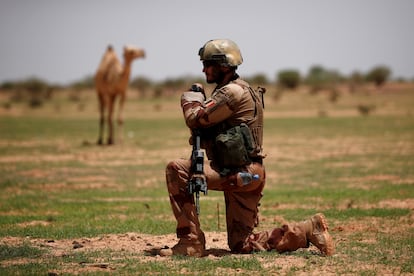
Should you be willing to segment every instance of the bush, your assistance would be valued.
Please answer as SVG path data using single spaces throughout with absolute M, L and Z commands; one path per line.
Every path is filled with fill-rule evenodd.
M 292 89 L 296 89 L 299 85 L 301 81 L 301 77 L 299 72 L 295 70 L 283 70 L 278 73 L 277 78 L 277 82 L 279 86 L 279 87 L 283 88 Z
M 30 107 L 34 108 L 42 106 L 43 102 L 51 98 L 54 90 L 57 88 L 50 85 L 45 81 L 34 77 L 25 80 L 13 82 L 6 82 L 1 85 L 1 88 L 7 91 L 11 91 L 10 100 L 14 102 L 19 102 L 23 101 L 27 102 Z
M 259 73 L 260 74 L 256 74 L 250 77 L 246 78 L 246 81 L 249 82 L 250 85 L 265 85 L 269 83 L 269 82 L 265 74 Z
M 321 66 L 314 66 L 310 68 L 310 69 L 305 81 L 310 87 L 311 93 L 316 93 L 320 90 L 324 89 L 334 91 L 336 90 L 336 85 L 341 82 L 343 78 L 337 71 L 333 70 L 326 70 Z
M 311 67 L 306 78 L 306 82 L 310 87 L 312 93 L 316 92 L 321 89 L 323 88 L 324 84 L 326 81 L 325 73 L 325 69 L 323 67 L 319 66 L 314 66 L 312 67 Z
M 133 78 L 130 84 L 131 87 L 136 89 L 140 91 L 141 94 L 146 94 L 147 91 L 150 90 L 153 85 L 152 81 L 149 79 L 145 77 L 137 77 Z
M 349 82 L 348 80 L 350 92 L 355 92 L 364 82 L 364 78 L 363 74 L 362 74 L 358 71 L 354 71 L 349 77 Z
M 29 79 L 22 84 L 24 89 L 28 91 L 30 99 L 29 100 L 29 106 L 33 108 L 41 107 L 43 104 L 44 100 L 50 98 L 52 89 L 45 81 L 39 79 L 33 78 Z
M 0 89 L 5 90 L 11 90 L 16 88 L 16 86 L 15 82 L 7 81 L 5 82 L 4 82 L 0 85 Z
M 71 88 L 77 90 L 89 89 L 93 89 L 94 87 L 94 77 L 92 76 L 88 76 L 84 78 L 71 84 L 70 85 Z
M 386 66 L 376 66 L 378 67 L 374 67 L 371 71 L 368 72 L 366 76 L 366 80 L 370 82 L 374 82 L 378 87 L 383 85 L 391 75 L 391 70 Z

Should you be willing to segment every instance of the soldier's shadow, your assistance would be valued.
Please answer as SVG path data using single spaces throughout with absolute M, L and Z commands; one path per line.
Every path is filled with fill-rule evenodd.
M 204 257 L 210 256 L 221 257 L 232 254 L 231 251 L 224 249 L 214 248 L 210 248 L 212 249 L 207 249 L 206 248 Z M 144 250 L 144 251 L 146 255 L 151 256 L 161 256 L 160 251 L 166 248 L 150 248 L 152 249 Z
M 210 248 L 212 249 L 208 249 L 205 251 L 206 255 L 207 256 L 211 255 L 216 257 L 220 257 L 233 254 L 231 252 L 231 251 L 223 249 L 215 248 Z

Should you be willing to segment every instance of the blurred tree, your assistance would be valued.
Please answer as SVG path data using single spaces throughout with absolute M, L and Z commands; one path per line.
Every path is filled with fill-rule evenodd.
M 277 82 L 278 86 L 282 89 L 295 89 L 299 86 L 301 81 L 301 77 L 299 71 L 295 70 L 283 70 L 278 72 L 277 77 Z
M 366 80 L 370 82 L 374 82 L 378 88 L 379 87 L 382 86 L 387 80 L 390 76 L 391 74 L 391 70 L 386 66 L 376 66 L 368 72 L 366 76 Z
M 38 78 L 33 77 L 26 80 L 21 83 L 21 87 L 31 92 L 35 93 L 43 91 L 47 89 L 48 89 L 49 86 L 47 82 L 42 80 Z
M 6 81 L 4 82 L 0 85 L 0 89 L 5 90 L 10 90 L 14 89 L 16 85 L 15 82 L 10 81 Z
M 309 85 L 311 94 L 317 93 L 322 90 L 325 90 L 329 92 L 329 101 L 334 102 L 339 98 L 339 93 L 337 87 L 339 83 L 343 81 L 343 78 L 338 71 L 334 70 L 327 70 L 318 65 L 311 67 L 305 80 L 305 83 Z
M 312 67 L 311 67 L 305 80 L 306 84 L 310 85 L 310 89 L 311 93 L 315 93 L 322 89 L 323 88 L 326 81 L 326 73 L 325 69 L 322 66 L 316 65 Z
M 27 92 L 29 96 L 29 106 L 33 108 L 42 106 L 44 101 L 45 100 L 50 98 L 52 94 L 53 88 L 45 81 L 35 77 L 26 80 L 20 83 L 20 89 Z
M 72 89 L 77 90 L 89 89 L 93 89 L 94 87 L 94 78 L 91 74 L 90 76 L 86 76 L 86 77 L 78 81 L 74 82 L 69 85 Z
M 252 85 L 265 85 L 269 83 L 268 79 L 266 75 L 262 73 L 258 73 L 250 77 L 245 78 L 247 82 L 248 82 Z
M 316 66 L 311 67 L 306 78 L 305 79 L 305 83 L 309 85 L 311 89 L 311 92 L 318 92 L 319 90 L 326 89 L 331 89 L 333 88 L 344 79 L 337 70 L 327 70 L 325 69 L 321 66 L 318 65 Z
M 358 71 L 355 71 L 350 74 L 348 82 L 350 92 L 353 93 L 364 83 L 364 78 L 363 74 Z
M 142 96 L 144 96 L 153 86 L 153 82 L 148 78 L 140 76 L 133 78 L 130 84 L 131 87 L 137 89 Z

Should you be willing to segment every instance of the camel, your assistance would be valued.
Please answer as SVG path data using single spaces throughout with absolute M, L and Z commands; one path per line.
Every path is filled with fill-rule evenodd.
M 119 95 L 118 124 L 118 132 L 122 134 L 123 119 L 122 114 L 124 103 L 126 96 L 126 91 L 129 81 L 131 70 L 131 65 L 134 59 L 145 58 L 145 50 L 132 46 L 125 46 L 123 51 L 124 65 L 121 64 L 112 46 L 109 45 L 101 60 L 100 64 L 95 75 L 95 86 L 99 103 L 100 118 L 99 125 L 99 135 L 97 144 L 102 145 L 103 143 L 104 128 L 105 122 L 105 113 L 107 113 L 106 122 L 108 126 L 108 131 L 107 144 L 110 145 L 114 143 L 113 124 L 114 105 L 117 98 Z

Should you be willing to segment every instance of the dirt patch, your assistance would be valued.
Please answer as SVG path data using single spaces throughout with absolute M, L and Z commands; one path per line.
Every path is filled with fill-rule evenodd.
M 178 241 L 175 234 L 158 235 L 154 235 L 135 233 L 130 233 L 122 234 L 109 234 L 91 238 L 68 239 L 52 240 L 32 238 L 14 237 L 5 237 L 0 239 L 0 243 L 12 246 L 17 246 L 25 242 L 29 242 L 33 246 L 44 248 L 48 248 L 53 256 L 61 256 L 69 254 L 75 251 L 79 252 L 86 251 L 97 251 L 109 249 L 113 251 L 123 251 L 135 253 L 142 253 L 143 258 L 152 257 L 158 257 L 147 254 L 145 252 L 155 248 L 173 247 Z M 212 255 L 217 254 L 217 249 L 225 253 L 230 253 L 226 242 L 227 240 L 226 232 L 206 232 L 206 246 Z M 36 220 L 27 224 L 37 224 Z
M 163 257 L 149 253 L 157 249 L 174 246 L 178 241 L 175 234 L 159 235 L 152 235 L 136 233 L 126 233 L 124 234 L 110 234 L 91 238 L 63 239 L 59 240 L 16 237 L 5 237 L 0 239 L 0 245 L 14 246 L 15 247 L 25 244 L 42 249 L 47 249 L 47 254 L 48 258 L 58 258 L 72 255 L 76 253 L 86 253 L 97 252 L 109 250 L 116 253 L 110 255 L 116 256 L 119 254 L 133 254 L 140 262 L 155 261 L 163 261 L 168 262 L 172 260 L 170 257 Z M 226 241 L 226 233 L 222 232 L 208 232 L 206 235 L 206 245 L 208 249 L 208 254 L 207 258 L 215 258 L 230 254 Z M 115 270 L 117 266 L 115 256 L 114 263 L 109 263 L 102 260 L 98 257 L 92 262 L 80 262 L 69 266 L 66 264 L 65 272 L 80 274 L 87 272 Z M 0 262 L 1 266 L 21 265 L 31 263 L 41 262 L 40 258 L 36 260 L 28 258 L 16 258 L 8 260 L 4 260 Z M 45 222 L 34 221 L 26 224 L 32 225 Z M 102 253 L 102 259 L 106 253 Z M 61 267 L 65 267 L 62 262 Z
M 37 220 L 36 220 L 34 221 L 26 222 L 18 224 L 18 226 L 22 227 L 35 226 L 47 226 L 51 223 L 47 221 Z
M 178 241 L 175 234 L 159 235 L 154 235 L 135 233 L 127 233 L 123 234 L 109 234 L 98 237 L 71 239 L 52 240 L 24 237 L 5 237 L 0 239 L 0 245 L 18 246 L 24 243 L 42 249 L 47 249 L 47 258 L 59 258 L 72 255 L 76 253 L 87 253 L 96 252 L 94 261 L 93 262 L 63 263 L 60 265 L 66 273 L 72 273 L 79 274 L 97 271 L 109 271 L 116 270 L 120 264 L 117 256 L 127 255 L 132 254 L 133 258 L 140 262 L 147 262 L 151 261 L 162 262 L 173 262 L 174 260 L 170 257 L 164 257 L 154 254 L 157 249 L 174 246 Z M 205 258 L 215 260 L 231 253 L 227 245 L 227 234 L 224 232 L 205 232 L 206 240 L 207 255 Z M 293 266 L 298 267 L 302 267 L 306 265 L 306 259 L 294 256 L 287 255 L 277 259 L 277 265 L 277 267 L 287 269 Z M 1 261 L 0 265 L 3 266 L 41 262 L 41 258 L 36 259 L 24 258 L 13 258 L 15 259 Z M 265 258 L 258 257 L 258 260 L 262 263 L 263 267 L 271 267 L 276 265 Z M 112 261 L 109 262 L 102 259 L 108 254 L 99 252 L 111 250 Z M 307 250 L 314 254 L 319 254 L 318 249 L 312 246 L 308 249 L 300 249 Z M 247 258 L 251 255 L 231 254 L 240 258 Z M 227 275 L 225 267 L 223 273 Z M 240 268 L 239 272 L 243 272 Z M 62 273 L 61 269 L 58 273 Z
M 384 200 L 379 202 L 378 205 L 381 208 L 394 208 L 409 209 L 414 210 L 414 199 L 407 199 L 401 200 L 391 199 L 389 200 Z
M 342 202 L 338 202 L 337 208 L 340 210 L 348 209 L 352 208 L 365 209 L 371 209 L 375 208 L 380 209 L 407 209 L 414 210 L 414 199 L 390 199 L 386 200 L 383 200 L 379 202 L 375 203 L 357 203 L 352 200 L 346 200 Z
M 153 235 L 131 232 L 122 234 L 107 234 L 96 237 L 54 240 L 26 237 L 4 237 L 0 239 L 0 245 L 17 246 L 24 244 L 41 249 L 48 249 L 40 258 L 15 258 L 1 261 L 0 265 L 4 267 L 15 265 L 20 265 L 45 262 L 45 258 L 57 260 L 63 259 L 59 265 L 59 271 L 49 271 L 57 275 L 61 273 L 80 274 L 98 272 L 114 272 L 121 269 L 124 265 L 123 260 L 128 259 L 138 263 L 154 262 L 169 265 L 180 261 L 170 257 L 163 257 L 153 254 L 157 249 L 174 246 L 178 241 L 175 234 Z M 351 260 L 340 248 L 353 241 L 353 236 L 357 233 L 366 233 L 357 241 L 368 245 L 378 243 L 376 233 L 394 233 L 408 231 L 410 218 L 402 217 L 400 223 L 387 223 L 381 218 L 371 218 L 363 220 L 351 220 L 344 224 L 333 226 L 330 231 L 333 235 L 336 246 L 337 252 L 332 258 L 339 258 L 345 262 L 352 262 L 354 271 L 372 270 L 381 271 L 386 274 L 394 274 L 396 268 Z M 317 248 L 312 245 L 308 248 L 300 249 L 293 253 L 281 254 L 276 254 L 269 256 L 256 255 L 255 257 L 262 267 L 276 272 L 281 275 L 288 275 L 293 269 L 298 273 L 294 275 L 307 275 L 312 274 L 337 275 L 336 268 L 330 266 L 333 261 L 321 257 Z M 227 244 L 227 234 L 223 232 L 205 232 L 207 253 L 206 258 L 214 261 L 229 255 L 236 258 L 251 258 L 251 255 L 231 254 Z M 221 275 L 247 273 L 241 268 L 232 268 L 218 267 L 215 273 Z M 84 253 L 89 258 L 84 259 L 74 258 L 71 262 L 63 261 L 66 257 L 78 255 Z M 316 271 L 309 271 L 309 262 L 314 263 Z M 180 274 L 192 273 L 184 268 Z M 277 224 L 285 223 L 284 219 L 280 217 Z M 35 224 L 40 222 L 34 221 L 30 224 Z M 404 225 L 403 229 L 398 225 Z
M 398 175 L 366 175 L 368 176 L 360 177 L 350 177 L 342 178 L 339 180 L 349 183 L 347 187 L 354 188 L 360 188 L 366 190 L 368 190 L 372 188 L 368 183 L 375 182 L 373 183 L 380 182 L 388 182 L 395 185 L 399 185 L 402 183 L 414 184 L 414 180 L 410 178 L 404 178 Z

